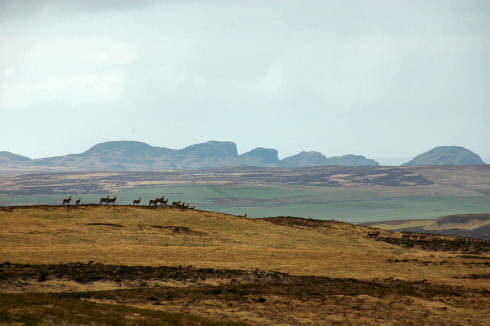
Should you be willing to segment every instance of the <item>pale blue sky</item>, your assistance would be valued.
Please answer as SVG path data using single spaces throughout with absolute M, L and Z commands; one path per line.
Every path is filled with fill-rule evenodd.
M 383 1 L 95 1 L 0 1 L 0 149 L 35 158 L 83 152 L 96 143 L 111 140 L 138 140 L 158 147 L 179 148 L 210 140 L 236 141 L 240 154 L 259 146 L 278 149 L 280 159 L 305 150 L 321 151 L 327 157 L 353 153 L 376 159 L 382 164 L 403 163 L 414 156 L 440 145 L 459 145 L 474 151 L 490 164 L 490 1 L 411 0 Z

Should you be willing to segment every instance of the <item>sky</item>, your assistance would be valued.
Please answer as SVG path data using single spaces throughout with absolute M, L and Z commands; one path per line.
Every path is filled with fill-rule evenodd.
M 81 153 L 98 143 L 115 140 L 136 140 L 155 146 L 177 149 L 211 140 L 234 141 L 240 154 L 257 147 L 276 148 L 281 159 L 305 151 L 319 151 L 328 157 L 349 154 L 363 155 L 385 165 L 400 164 L 437 146 L 455 145 L 465 147 L 479 154 L 486 163 L 490 163 L 490 0 L 443 0 L 233 1 L 196 1 L 14 0 L 0 0 L 0 150 L 35 158 Z

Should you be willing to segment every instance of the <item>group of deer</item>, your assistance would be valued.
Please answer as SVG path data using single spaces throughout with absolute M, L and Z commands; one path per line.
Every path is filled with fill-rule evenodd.
M 168 199 L 164 199 L 164 195 L 162 197 L 149 200 L 148 206 L 155 206 L 159 204 L 164 205 L 168 204 Z M 189 203 L 182 202 L 182 204 L 180 200 L 172 202 L 172 206 L 184 209 L 194 210 L 196 206 L 189 207 Z M 115 195 L 113 199 L 109 196 L 100 198 L 100 204 L 106 203 L 106 205 L 110 205 L 110 204 L 114 205 L 117 198 Z M 62 204 L 65 205 L 69 205 L 73 196 L 68 197 L 70 198 L 64 198 Z M 139 205 L 142 199 L 141 196 L 138 200 L 133 200 L 133 206 Z M 81 197 L 75 201 L 75 205 L 80 205 Z
M 150 199 L 148 204 L 149 206 L 153 205 L 155 206 L 160 203 L 160 204 L 165 205 L 168 203 L 168 199 L 164 200 L 164 196 L 163 196 L 159 198 L 158 197 L 154 199 Z M 140 196 L 139 200 L 134 200 L 133 203 L 134 206 L 136 202 L 139 205 L 140 200 L 141 202 L 141 198 Z
M 157 206 L 158 204 L 165 205 L 168 203 L 168 199 L 166 199 L 163 195 L 162 197 L 149 200 L 148 206 Z M 178 208 L 194 210 L 196 206 L 189 207 L 189 203 L 182 202 L 182 204 L 180 200 L 176 202 L 172 202 L 171 206 L 178 207 Z M 138 205 L 139 205 L 142 199 L 140 198 L 136 200 L 133 200 L 133 206 Z
M 62 205 L 69 205 L 71 201 L 72 197 L 73 196 L 69 196 L 69 198 L 64 198 L 62 202 Z M 79 205 L 81 200 L 81 198 L 80 198 L 75 201 L 75 205 Z
M 117 198 L 117 196 L 114 196 L 114 198 L 108 198 L 111 196 L 107 195 L 109 196 L 100 198 L 100 204 L 106 203 L 104 204 L 108 205 L 112 203 L 114 205 Z
M 181 204 L 180 200 L 176 202 L 174 202 L 176 201 L 172 202 L 172 206 L 184 209 L 188 209 L 193 210 L 195 209 L 195 206 L 189 207 L 189 203 L 185 204 L 187 203 L 183 202 Z

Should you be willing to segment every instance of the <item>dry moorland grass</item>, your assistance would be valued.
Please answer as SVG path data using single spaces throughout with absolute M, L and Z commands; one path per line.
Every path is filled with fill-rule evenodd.
M 410 249 L 374 240 L 366 236 L 372 229 L 345 223 L 333 222 L 322 223 L 317 227 L 279 225 L 271 223 L 266 220 L 241 218 L 217 213 L 197 211 L 185 211 L 168 207 L 149 209 L 144 207 L 83 205 L 67 207 L 45 206 L 38 207 L 0 208 L 0 220 L 3 227 L 0 233 L 0 254 L 4 261 L 38 264 L 94 261 L 107 264 L 144 265 L 154 266 L 165 265 L 176 265 L 202 267 L 274 270 L 295 275 L 319 275 L 333 277 L 350 277 L 362 280 L 393 277 L 413 281 L 424 279 L 448 284 L 472 286 L 472 282 L 453 277 L 485 272 L 485 268 L 475 267 L 469 271 L 462 263 L 461 252 L 445 252 Z M 418 263 L 398 265 L 386 262 L 390 259 L 415 259 L 434 262 L 430 268 Z M 437 264 L 449 259 L 454 263 L 450 266 Z M 485 281 L 477 286 L 489 286 Z
M 15 314 L 15 307 L 24 299 L 15 296 L 40 296 L 36 292 L 55 292 L 50 296 L 39 297 L 38 302 L 61 307 L 65 299 L 108 303 L 141 309 L 155 320 L 152 312 L 168 312 L 255 324 L 299 325 L 304 324 L 421 324 L 428 323 L 489 325 L 489 242 L 449 237 L 410 235 L 336 222 L 288 218 L 252 219 L 208 212 L 182 210 L 166 206 L 153 208 L 124 206 L 81 205 L 68 207 L 44 206 L 0 208 L 0 262 L 9 261 L 0 268 L 0 291 L 7 310 L 0 310 L 0 321 L 17 322 L 22 318 Z M 158 275 L 150 268 L 173 267 L 179 270 Z M 20 305 L 32 315 L 43 314 L 36 309 Z M 81 319 L 71 323 L 105 323 Z M 131 270 L 130 266 L 149 266 L 144 269 Z M 81 275 L 93 275 L 87 279 L 80 279 Z M 66 297 L 56 297 L 57 293 L 65 293 Z M 76 262 L 85 263 L 80 265 L 69 265 Z M 103 305 L 96 309 L 110 309 Z M 139 316 L 144 313 L 131 311 Z

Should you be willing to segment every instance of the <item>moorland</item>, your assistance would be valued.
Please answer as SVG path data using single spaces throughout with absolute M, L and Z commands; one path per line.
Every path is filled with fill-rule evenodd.
M 390 230 L 403 232 L 404 231 L 409 232 L 438 234 L 455 235 L 465 237 L 471 237 L 490 240 L 490 213 L 478 214 L 462 214 L 443 216 L 438 218 L 430 219 L 404 220 L 393 220 L 377 222 L 365 223 L 363 225 Z
M 148 204 L 149 200 L 163 195 L 171 201 L 182 200 L 204 210 L 256 217 L 281 216 L 297 216 L 321 219 L 332 219 L 354 223 L 364 223 L 378 221 L 410 219 L 430 219 L 448 215 L 490 212 L 490 165 L 475 166 L 377 167 L 326 166 L 305 168 L 238 167 L 192 170 L 67 172 L 0 175 L 0 206 L 35 204 L 62 204 L 62 199 L 71 195 L 75 199 L 81 198 L 81 203 L 99 203 L 99 198 L 109 195 L 118 197 L 116 204 L 131 204 L 133 200 L 142 197 L 142 204 Z
M 340 222 L 287 217 L 256 219 L 198 210 L 184 210 L 169 206 L 92 205 L 63 206 L 37 205 L 0 208 L 0 324 L 80 324 L 103 325 L 139 324 L 188 325 L 429 325 L 486 325 L 490 323 L 489 241 L 439 235 L 394 232 Z

